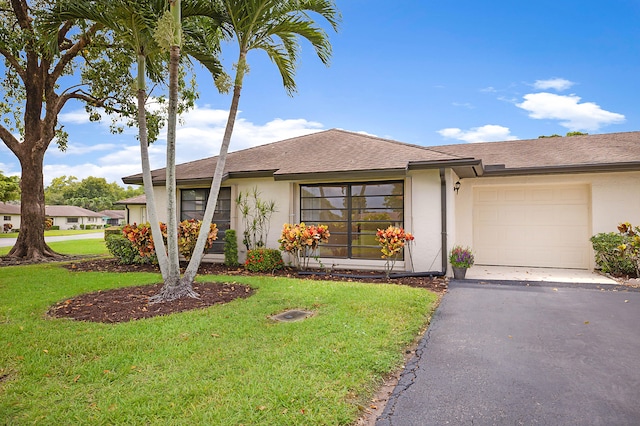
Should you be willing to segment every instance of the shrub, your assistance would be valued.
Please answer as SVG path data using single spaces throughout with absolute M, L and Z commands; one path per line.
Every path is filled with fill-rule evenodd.
M 107 228 L 104 231 L 104 236 L 105 240 L 111 235 L 123 235 L 122 228 L 123 227 L 112 226 Z
M 138 251 L 129 240 L 122 235 L 111 234 L 106 237 L 106 246 L 109 251 L 118 261 L 118 263 L 128 265 L 150 263 L 151 259 L 148 257 L 144 257 L 140 256 Z
M 122 230 L 123 235 L 132 243 L 142 257 L 150 257 L 155 256 L 155 249 L 151 229 L 148 223 L 138 225 L 134 223 L 133 225 L 126 225 Z M 193 219 L 180 222 L 178 229 L 178 244 L 179 252 L 188 260 L 190 259 L 196 244 L 199 231 L 202 222 Z M 213 245 L 213 241 L 217 238 L 217 225 L 212 223 L 210 226 L 210 230 L 207 241 L 205 245 L 205 250 L 209 249 Z M 165 223 L 160 223 L 160 227 L 165 244 L 166 243 L 167 233 L 167 227 Z
M 46 229 L 51 230 L 59 230 L 60 228 L 60 226 L 58 225 L 52 226 L 54 225 L 50 226 L 50 227 Z
M 231 229 L 225 231 L 224 244 L 224 264 L 228 266 L 238 266 L 238 248 L 236 231 Z
M 390 274 L 394 267 L 399 255 L 403 250 L 406 245 L 415 239 L 412 234 L 405 231 L 403 228 L 399 227 L 389 226 L 386 230 L 378 229 L 377 228 L 376 239 L 381 248 L 382 257 L 386 259 L 385 272 L 387 278 L 389 278 Z
M 179 223 L 178 228 L 178 245 L 180 254 L 188 261 L 191 259 L 196 244 L 202 221 L 197 221 L 194 219 L 189 220 L 185 220 Z M 204 251 L 212 247 L 213 243 L 217 238 L 218 229 L 216 224 L 211 223 L 207 241 L 206 240 Z
M 85 225 L 83 224 L 81 224 L 79 225 L 81 230 L 84 230 L 85 229 Z
M 295 224 L 284 224 L 281 237 L 278 241 L 280 244 L 280 250 L 285 251 L 293 255 L 295 266 L 304 270 L 308 267 L 310 258 L 313 257 L 317 259 L 317 249 L 320 243 L 327 243 L 330 235 L 327 225 L 305 225 L 305 223 Z
M 3 232 L 8 233 L 13 227 L 14 226 L 10 223 L 5 223 L 3 226 Z
M 251 272 L 272 272 L 279 269 L 283 269 L 284 265 L 280 251 L 273 249 L 255 249 L 253 250 L 249 250 L 247 254 L 247 259 L 245 262 L 245 268 Z
M 618 229 L 619 233 L 628 239 L 621 245 L 618 248 L 624 255 L 626 259 L 629 259 L 632 263 L 634 267 L 635 276 L 640 277 L 640 226 L 633 226 L 628 222 L 619 224 Z
M 260 193 L 255 186 L 251 191 L 241 192 L 236 199 L 236 203 L 241 214 L 244 228 L 243 237 L 243 243 L 248 250 L 266 247 L 270 226 L 270 220 L 273 213 L 277 211 L 275 201 L 265 201 L 260 198 Z
M 53 228 L 53 219 L 51 218 L 46 218 L 44 222 L 45 228 L 45 230 L 49 230 Z
M 595 254 L 595 262 L 598 269 L 605 273 L 616 275 L 629 275 L 635 273 L 635 268 L 632 260 L 628 258 L 623 250 L 619 250 L 619 247 L 629 242 L 629 237 L 619 233 L 610 232 L 608 233 L 600 233 L 595 235 L 590 238 Z

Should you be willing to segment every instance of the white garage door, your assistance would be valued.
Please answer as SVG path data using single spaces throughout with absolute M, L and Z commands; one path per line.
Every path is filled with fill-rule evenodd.
M 474 199 L 473 222 L 474 235 L 473 248 L 476 254 L 476 263 L 487 265 L 574 268 L 589 268 L 590 236 L 589 215 L 590 193 L 588 185 L 570 185 L 568 186 L 520 186 L 478 187 L 474 188 Z

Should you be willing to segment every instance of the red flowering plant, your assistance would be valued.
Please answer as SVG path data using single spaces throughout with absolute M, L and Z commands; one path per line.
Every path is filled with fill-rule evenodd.
M 123 234 L 138 251 L 141 257 L 155 258 L 155 249 L 150 224 L 148 223 L 138 225 L 134 223 L 133 225 L 126 225 L 122 230 Z M 194 250 L 200 228 L 202 222 L 194 219 L 181 221 L 178 227 L 178 245 L 180 254 L 185 257 L 186 260 L 190 260 Z M 205 246 L 205 250 L 210 249 L 217 238 L 218 230 L 216 224 L 212 223 Z M 160 227 L 165 244 L 167 237 L 167 227 L 165 223 L 160 223 Z
M 287 252 L 293 256 L 295 266 L 300 269 L 305 270 L 309 267 L 309 260 L 313 257 L 317 259 L 317 250 L 320 243 L 327 243 L 330 235 L 327 225 L 306 225 L 305 223 L 295 224 L 287 224 L 283 226 L 281 237 L 278 241 L 280 244 L 280 250 Z
M 410 244 L 414 239 L 413 235 L 400 227 L 389 226 L 389 227 L 383 230 L 378 228 L 376 235 L 376 239 L 381 247 L 382 258 L 386 259 L 385 272 L 387 279 L 389 278 L 392 271 L 398 258 L 403 251 L 405 245 Z

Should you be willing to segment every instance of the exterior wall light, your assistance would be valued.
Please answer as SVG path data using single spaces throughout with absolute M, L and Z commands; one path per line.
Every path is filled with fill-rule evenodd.
M 461 186 L 461 185 L 460 181 L 457 181 L 454 185 L 454 190 L 456 193 L 457 194 Z

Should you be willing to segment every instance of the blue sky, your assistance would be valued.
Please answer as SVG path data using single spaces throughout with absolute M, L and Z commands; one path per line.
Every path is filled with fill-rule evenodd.
M 336 0 L 344 18 L 339 33 L 330 35 L 334 52 L 330 68 L 324 67 L 305 43 L 297 74 L 298 92 L 293 98 L 286 95 L 275 67 L 262 52 L 249 55 L 250 72 L 246 77 L 231 151 L 331 128 L 339 128 L 426 146 L 459 143 L 524 139 L 571 131 L 606 133 L 639 130 L 640 110 L 640 3 L 636 0 L 611 0 L 605 3 L 568 0 L 505 1 L 422 1 Z M 140 172 L 139 152 L 134 130 L 118 135 L 110 135 L 107 123 L 90 123 L 79 104 L 69 104 L 59 119 L 71 135 L 68 152 L 60 153 L 54 145 L 45 156 L 45 184 L 58 175 L 74 175 L 80 179 L 92 175 L 121 183 L 120 177 Z M 185 115 L 178 136 L 178 162 L 183 162 L 217 154 L 231 97 L 215 93 L 209 76 L 200 71 L 198 78 L 201 95 L 196 109 Z M 6 174 L 20 174 L 19 164 L 3 143 L 0 147 L 0 169 Z M 162 138 L 152 148 L 152 167 L 163 167 L 165 146 Z M 229 72 L 235 56 L 231 47 L 222 52 Z

